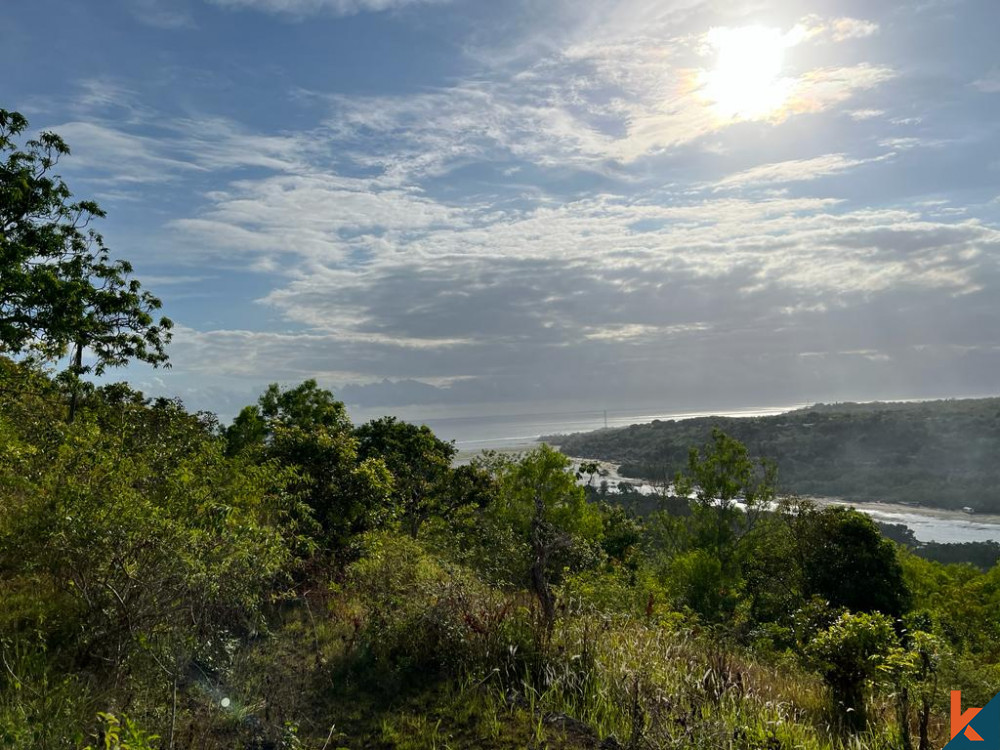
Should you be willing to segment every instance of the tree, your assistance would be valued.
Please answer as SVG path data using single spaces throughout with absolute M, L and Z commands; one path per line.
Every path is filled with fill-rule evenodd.
M 772 461 L 752 459 L 745 444 L 717 429 L 712 432 L 712 440 L 702 452 L 693 447 L 689 454 L 687 475 L 677 475 L 675 482 L 676 493 L 682 497 L 694 492 L 696 501 L 696 545 L 713 551 L 726 571 L 735 560 L 737 543 L 753 525 L 762 510 L 766 509 L 776 496 L 777 469 Z
M 166 687 L 181 677 L 190 657 L 208 663 L 225 658 L 228 641 L 261 631 L 270 597 L 286 590 L 298 533 L 293 519 L 294 499 L 286 489 L 292 473 L 274 465 L 254 465 L 241 457 L 225 458 L 220 441 L 202 421 L 168 400 L 149 402 L 119 386 L 95 393 L 94 406 L 71 426 L 60 425 L 61 440 L 38 441 L 34 421 L 0 402 L 0 544 L 0 584 L 15 582 L 41 592 L 22 622 L 6 617 L 0 629 L 26 643 L 56 644 L 76 665 L 91 668 L 102 682 L 121 684 L 127 679 Z M 0 598 L 11 589 L 0 586 Z
M 447 520 L 452 514 L 463 506 L 484 504 L 489 498 L 489 476 L 470 465 L 453 469 L 451 465 L 457 450 L 453 444 L 440 439 L 425 425 L 419 426 L 398 420 L 394 417 L 383 417 L 356 428 L 355 433 L 359 440 L 359 455 L 361 459 L 382 458 L 393 477 L 393 502 L 400 510 L 404 524 L 412 537 L 416 538 L 423 523 L 432 516 Z
M 496 523 L 511 530 L 515 539 L 526 555 L 528 586 L 539 601 L 545 633 L 550 634 L 555 618 L 555 601 L 551 586 L 562 567 L 556 564 L 559 554 L 568 552 L 575 544 L 598 545 L 603 537 L 603 520 L 597 507 L 586 502 L 584 490 L 576 481 L 571 462 L 567 457 L 545 444 L 513 461 L 499 459 L 493 468 L 498 484 L 498 496 L 490 511 Z M 511 554 L 509 564 L 517 552 Z
M 158 366 L 167 364 L 166 345 L 170 342 L 172 322 L 165 317 L 155 321 L 153 313 L 161 307 L 160 300 L 142 288 L 138 281 L 129 277 L 133 267 L 125 260 L 113 260 L 100 234 L 90 224 L 106 214 L 94 201 L 73 201 L 69 188 L 53 171 L 60 157 L 69 154 L 69 147 L 55 133 L 45 132 L 18 148 L 14 139 L 27 129 L 29 123 L 21 114 L 0 109 L 0 318 L 0 352 L 14 355 L 30 353 L 52 360 L 74 349 L 70 373 L 76 376 L 92 371 L 99 374 L 109 367 L 121 366 L 134 359 Z M 83 365 L 83 349 L 91 351 L 96 363 Z
M 672 565 L 671 576 L 685 603 L 708 620 L 721 620 L 731 616 L 737 602 L 736 594 L 741 582 L 741 562 L 746 556 L 748 541 L 761 514 L 776 497 L 776 467 L 771 461 L 752 458 L 745 444 L 716 429 L 712 434 L 712 441 L 700 451 L 695 448 L 690 449 L 687 474 L 677 474 L 674 491 L 682 498 L 694 494 L 693 512 L 689 520 L 692 550 L 676 559 Z
M 931 750 L 929 731 L 931 714 L 938 700 L 940 692 L 940 673 L 942 662 L 951 656 L 947 645 L 942 639 L 922 628 L 929 628 L 931 624 L 929 616 L 924 613 L 908 616 L 900 645 L 891 649 L 879 668 L 884 675 L 894 698 L 903 750 L 912 750 L 912 740 L 910 736 L 911 704 L 916 700 L 919 738 L 918 750 Z
M 359 443 L 343 403 L 311 379 L 293 388 L 283 389 L 277 384 L 271 384 L 255 405 L 245 407 L 225 433 L 228 455 L 248 454 L 262 460 L 275 460 L 284 466 L 297 467 L 297 478 L 294 487 L 312 510 L 313 518 L 321 525 L 326 542 L 334 549 L 342 549 L 351 537 L 394 518 L 397 511 L 391 500 L 392 478 L 380 456 L 362 458 L 358 453 Z
M 820 511 L 803 509 L 795 521 L 806 595 L 819 595 L 836 607 L 845 607 L 855 612 L 880 612 L 897 618 L 909 609 L 911 597 L 894 544 L 883 537 L 874 521 L 868 516 L 852 508 L 828 507 Z

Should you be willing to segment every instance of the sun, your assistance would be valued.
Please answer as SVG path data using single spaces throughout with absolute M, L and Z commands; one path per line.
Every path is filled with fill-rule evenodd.
M 795 42 L 777 29 L 755 26 L 738 28 L 713 28 L 707 35 L 708 46 L 717 53 L 717 62 L 714 69 L 703 74 L 701 93 L 718 116 L 725 120 L 750 120 L 767 119 L 779 111 L 791 93 L 792 81 L 782 76 L 785 59 L 785 50 Z

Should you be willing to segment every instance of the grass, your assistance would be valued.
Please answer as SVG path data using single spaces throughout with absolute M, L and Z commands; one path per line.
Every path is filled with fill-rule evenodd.
M 698 748 L 754 750 L 889 750 L 897 745 L 890 731 L 877 730 L 842 741 L 831 726 L 826 693 L 818 678 L 786 664 L 769 665 L 736 648 L 719 644 L 710 633 L 668 627 L 631 618 L 572 614 L 560 619 L 541 656 L 525 654 L 518 670 L 504 671 L 486 664 L 469 666 L 460 674 L 425 669 L 399 671 L 375 661 L 352 637 L 353 629 L 328 614 L 309 620 L 301 612 L 292 614 L 283 630 L 242 658 L 242 667 L 233 671 L 234 702 L 247 714 L 242 721 L 273 725 L 298 720 L 300 747 L 403 750 L 534 748 Z M 888 707 L 874 706 L 878 726 L 890 726 Z

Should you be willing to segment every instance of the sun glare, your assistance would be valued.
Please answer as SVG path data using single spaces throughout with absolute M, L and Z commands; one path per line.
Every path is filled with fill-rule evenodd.
M 766 119 L 780 109 L 790 94 L 791 81 L 782 76 L 785 51 L 793 42 L 778 29 L 754 26 L 741 28 L 714 28 L 707 34 L 707 42 L 717 55 L 717 63 L 713 70 L 704 74 L 701 92 L 720 118 L 728 120 L 745 120 Z

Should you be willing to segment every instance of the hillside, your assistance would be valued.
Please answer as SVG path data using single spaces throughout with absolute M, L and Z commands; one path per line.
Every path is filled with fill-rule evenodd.
M 212 414 L 188 412 L 178 400 L 148 399 L 124 385 L 81 387 L 0 357 L 0 746 L 14 750 L 183 750 L 429 750 L 433 748 L 661 750 L 716 747 L 887 750 L 941 747 L 947 738 L 948 689 L 961 689 L 970 705 L 984 705 L 998 689 L 1000 566 L 984 570 L 923 560 L 883 537 L 872 520 L 848 508 L 782 507 L 776 514 L 745 514 L 731 502 L 738 497 L 768 501 L 774 487 L 744 446 L 720 433 L 690 468 L 697 499 L 638 517 L 584 492 L 568 458 L 545 446 L 518 457 L 496 454 L 453 468 L 454 448 L 423 427 L 385 418 L 354 426 L 334 396 L 310 380 L 289 389 L 272 384 L 226 428 Z M 723 491 L 703 489 L 713 476 Z M 904 689 L 920 700 L 900 703 Z
M 716 426 L 746 444 L 754 454 L 776 461 L 782 490 L 807 495 L 844 497 L 855 501 L 880 500 L 954 509 L 969 506 L 980 512 L 1000 512 L 1000 397 L 911 403 L 823 404 L 774 416 L 751 418 L 710 417 L 678 421 L 660 421 L 623 428 L 544 438 L 572 456 L 618 462 L 623 475 L 654 480 L 670 477 L 686 466 L 690 446 L 704 444 Z

